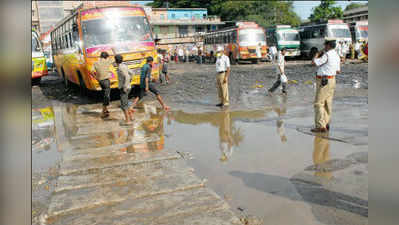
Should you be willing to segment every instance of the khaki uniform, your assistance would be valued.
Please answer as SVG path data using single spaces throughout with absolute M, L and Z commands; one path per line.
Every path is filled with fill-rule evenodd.
M 316 165 L 316 170 L 314 174 L 315 176 L 322 177 L 329 179 L 333 178 L 332 177 L 332 172 L 328 170 L 330 168 L 326 168 L 326 164 L 330 159 L 330 155 L 329 151 L 330 149 L 330 145 L 329 140 L 324 137 L 328 136 L 324 135 L 320 137 L 315 135 L 314 144 L 313 160 L 315 167 Z
M 217 82 L 217 86 L 219 98 L 221 103 L 226 106 L 229 105 L 229 97 L 228 82 L 224 83 L 224 77 L 225 79 L 227 69 L 230 67 L 230 63 L 229 58 L 225 55 L 223 54 L 222 56 L 217 59 L 216 64 L 217 78 L 216 76 Z
M 218 93 L 220 101 L 223 105 L 229 105 L 229 97 L 228 82 L 224 83 L 224 79 L 226 74 L 225 72 L 221 73 L 218 73 L 217 76 L 217 81 Z
M 336 83 L 336 81 L 335 77 L 333 78 L 328 79 L 328 84 L 325 86 L 321 87 L 321 78 L 316 78 L 316 94 L 314 102 L 315 118 L 315 123 L 316 127 L 324 127 L 324 129 L 329 122 L 330 122 L 332 110 L 332 103 L 334 95 Z
M 315 64 L 319 67 L 316 78 L 316 91 L 314 103 L 315 117 L 315 126 L 318 128 L 326 128 L 326 125 L 330 123 L 331 116 L 332 110 L 332 103 L 335 89 L 336 85 L 336 81 L 335 76 L 340 69 L 340 58 L 336 51 L 333 49 L 327 52 L 321 57 L 314 60 Z M 322 76 L 328 76 L 328 84 L 324 86 L 321 86 Z

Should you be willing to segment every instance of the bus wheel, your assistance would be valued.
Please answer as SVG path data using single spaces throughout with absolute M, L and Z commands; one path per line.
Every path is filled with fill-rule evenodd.
M 83 96 L 87 96 L 88 92 L 88 89 L 87 89 L 84 81 L 80 73 L 81 72 L 76 72 L 78 73 L 79 83 L 79 88 L 80 94 L 83 98 Z
M 39 85 L 41 80 L 41 77 L 36 77 L 38 78 L 32 78 L 31 84 L 34 85 Z
M 311 60 L 312 59 L 313 59 L 316 54 L 318 51 L 316 48 L 312 48 L 310 52 L 310 56 L 309 54 Z
M 235 66 L 236 62 L 235 58 L 234 58 L 232 53 L 231 52 L 229 56 L 230 60 L 230 62 L 233 66 L 234 64 Z

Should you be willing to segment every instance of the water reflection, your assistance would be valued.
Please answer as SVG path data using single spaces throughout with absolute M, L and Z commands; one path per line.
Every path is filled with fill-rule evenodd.
M 287 96 L 283 95 L 281 99 L 281 102 L 278 101 L 278 99 L 273 97 L 272 100 L 272 104 L 273 110 L 278 116 L 278 118 L 276 122 L 277 132 L 280 137 L 282 143 L 283 143 L 287 142 L 287 138 L 285 134 L 284 126 L 284 122 L 282 118 L 287 112 L 287 104 L 286 106 L 287 100 Z
M 235 111 L 233 112 L 226 109 L 219 112 L 191 113 L 180 111 L 176 111 L 172 113 L 169 117 L 179 123 L 192 125 L 209 124 L 213 126 L 218 128 L 219 138 L 219 148 L 221 153 L 219 160 L 223 162 L 228 161 L 232 156 L 235 150 L 241 144 L 244 139 L 243 130 L 234 123 L 239 120 L 257 119 L 265 117 L 265 111 Z
M 138 152 L 150 152 L 164 149 L 164 126 L 163 121 L 166 113 L 152 105 L 146 105 L 135 113 L 135 119 L 132 126 L 128 127 L 120 127 L 118 118 L 114 121 L 109 121 L 106 123 L 101 122 L 104 130 L 110 129 L 110 132 L 98 132 L 97 124 L 99 123 L 100 119 L 98 115 L 93 115 L 97 112 L 90 110 L 78 110 L 76 105 L 68 104 L 70 105 L 66 105 L 66 110 L 64 116 L 64 123 L 67 135 L 74 149 L 103 148 L 107 148 L 111 149 L 116 148 L 121 151 L 129 153 Z M 89 135 L 79 135 L 78 131 L 80 128 L 88 130 Z M 113 117 L 118 117 L 122 115 L 114 113 Z
M 328 138 L 328 133 L 324 133 L 326 134 L 320 134 L 320 136 L 315 136 L 314 141 L 313 161 L 315 166 L 315 170 L 314 175 L 320 177 L 322 177 L 328 179 L 328 180 L 332 178 L 332 173 L 330 169 L 326 168 L 326 164 L 330 159 L 330 141 L 326 138 Z

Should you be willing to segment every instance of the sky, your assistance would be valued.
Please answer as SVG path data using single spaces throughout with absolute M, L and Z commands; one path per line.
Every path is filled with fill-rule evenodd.
M 294 11 L 299 15 L 301 19 L 306 19 L 310 16 L 312 12 L 312 8 L 318 6 L 320 3 L 320 1 L 294 1 L 293 5 L 294 7 Z M 336 1 L 336 5 L 341 7 L 344 10 L 346 6 L 353 2 L 356 3 L 366 3 L 369 1 Z
M 301 19 L 306 19 L 310 16 L 312 12 L 312 8 L 318 6 L 320 3 L 320 1 L 294 1 L 293 6 L 294 4 L 294 11 L 299 15 Z M 342 9 L 345 9 L 346 6 L 352 2 L 359 3 L 366 3 L 369 1 L 351 1 L 345 0 L 347 1 L 336 1 L 336 5 L 342 7 Z M 132 1 L 130 2 L 141 4 L 145 4 L 153 1 Z

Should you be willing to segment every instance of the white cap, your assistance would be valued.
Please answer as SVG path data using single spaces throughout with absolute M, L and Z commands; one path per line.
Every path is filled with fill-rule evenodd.
M 218 46 L 217 48 L 217 52 L 222 51 L 225 49 L 221 46 Z

